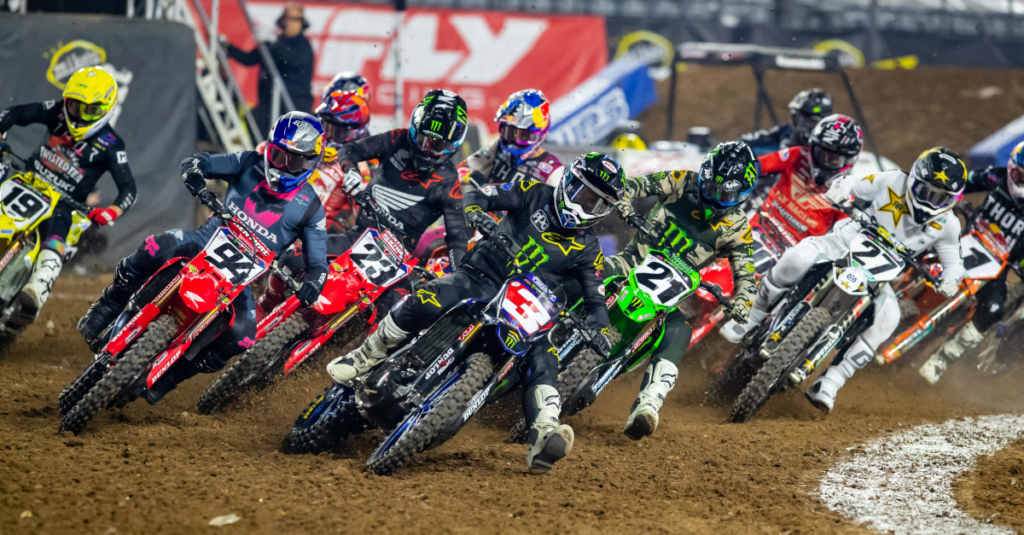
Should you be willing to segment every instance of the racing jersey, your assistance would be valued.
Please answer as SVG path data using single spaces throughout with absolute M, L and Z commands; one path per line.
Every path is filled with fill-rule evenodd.
M 1011 253 L 1010 261 L 1016 263 L 1024 258 L 1024 247 L 1018 249 L 1015 245 L 1021 241 L 1021 237 L 1024 233 L 1024 207 L 1008 193 L 1009 189 L 1006 184 L 1006 167 L 991 167 L 980 171 L 971 171 L 968 175 L 965 193 L 984 191 L 988 193 L 976 216 L 980 221 L 988 223 L 993 232 L 1001 235 Z
M 751 221 L 751 225 L 767 234 L 780 246 L 786 248 L 793 246 L 807 236 L 820 236 L 826 234 L 837 221 L 846 217 L 844 213 L 833 208 L 830 203 L 823 195 L 827 188 L 817 186 L 812 177 L 810 151 L 805 147 L 791 147 L 759 158 L 763 175 L 780 174 L 778 180 Z
M 529 157 L 524 159 L 517 165 L 513 166 L 509 158 L 502 154 L 499 145 L 499 140 L 495 139 L 492 143 L 469 156 L 465 161 L 458 166 L 459 177 L 464 193 L 472 189 L 478 189 L 487 184 L 501 184 L 526 180 L 532 180 L 551 184 L 547 181 L 558 169 L 562 168 L 562 164 L 557 157 L 541 148 L 536 149 Z M 479 172 L 484 176 L 483 180 L 476 180 L 469 175 L 474 172 Z
M 852 194 L 856 200 L 869 204 L 865 211 L 874 217 L 878 223 L 916 255 L 933 246 L 943 267 L 942 279 L 961 280 L 965 272 L 961 258 L 959 239 L 961 231 L 960 221 L 950 210 L 922 225 L 917 224 L 911 215 L 907 200 L 908 176 L 899 169 L 860 177 L 842 176 L 832 184 L 830 191 L 834 188 L 840 193 Z M 855 238 L 860 226 L 848 219 L 837 224 L 834 230 L 843 233 L 848 244 Z
M 199 153 L 191 157 L 198 161 L 197 166 L 212 180 L 222 180 L 228 183 L 228 189 L 224 196 L 224 204 L 244 226 L 250 230 L 277 256 L 300 237 L 303 244 L 302 250 L 306 266 L 305 280 L 315 281 L 326 275 L 328 266 L 326 258 L 326 220 L 322 206 L 312 187 L 307 183 L 288 192 L 278 193 L 267 184 L 264 174 L 263 155 L 253 151 L 243 151 L 229 154 L 217 154 Z M 221 223 L 217 218 L 210 218 L 196 232 L 205 239 L 211 238 Z
M 417 172 L 412 167 L 410 138 L 407 129 L 397 129 L 342 145 L 338 152 L 338 162 L 343 171 L 357 168 L 358 162 L 377 159 L 381 164 L 365 189 L 390 216 L 389 224 L 409 251 L 413 251 L 427 227 L 443 215 L 445 226 L 445 239 L 453 265 L 458 266 L 466 252 L 471 233 L 464 216 L 462 207 L 463 195 L 459 185 L 455 165 L 446 160 L 430 174 Z M 356 227 L 373 226 L 370 217 L 360 211 Z
M 595 231 L 591 228 L 581 229 L 567 229 L 562 227 L 554 207 L 554 188 L 533 180 L 489 186 L 466 194 L 465 202 L 466 210 L 507 211 L 507 215 L 498 224 L 498 230 L 512 238 L 536 267 L 534 273 L 550 284 L 560 285 L 571 280 L 579 281 L 582 291 L 588 326 L 597 329 L 609 327 L 609 321 L 604 299 L 603 276 L 604 257 Z M 466 260 L 466 265 L 476 269 L 496 281 L 504 281 L 512 273 L 509 258 L 486 238 L 475 246 Z
M 14 106 L 0 112 L 0 133 L 5 133 L 13 126 L 25 126 L 36 123 L 46 125 L 47 133 L 44 141 L 26 162 L 29 170 L 36 173 L 56 187 L 60 193 L 67 195 L 76 201 L 84 203 L 104 173 L 109 171 L 118 189 L 118 196 L 112 205 L 118 207 L 122 213 L 126 212 L 136 199 L 136 185 L 130 170 L 124 143 L 108 123 L 90 137 L 77 142 L 73 141 L 68 131 L 61 101 L 50 100 L 44 102 Z
M 664 226 L 667 233 L 681 233 L 682 239 L 674 249 L 695 271 L 711 264 L 719 257 L 728 256 L 734 278 L 734 303 L 751 306 L 755 292 L 755 272 L 752 256 L 753 239 L 750 225 L 741 207 L 735 206 L 708 222 L 703 219 L 704 209 L 698 197 L 698 174 L 691 171 L 667 171 L 626 179 L 627 197 L 630 201 L 640 197 L 657 196 L 658 202 L 645 218 L 656 226 Z M 619 274 L 625 274 L 641 263 L 651 247 L 646 238 L 637 232 L 621 253 L 609 259 L 609 264 Z
M 792 127 L 789 123 L 775 126 L 769 129 L 763 129 L 755 132 L 742 135 L 741 140 L 749 146 L 758 157 L 782 150 L 792 146 Z

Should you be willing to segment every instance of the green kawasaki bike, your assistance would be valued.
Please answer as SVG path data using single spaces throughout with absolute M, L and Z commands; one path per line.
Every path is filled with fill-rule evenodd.
M 608 358 L 604 359 L 585 344 L 585 332 L 565 323 L 562 328 L 555 329 L 550 336 L 560 363 L 560 371 L 557 388 L 563 401 L 561 417 L 570 416 L 592 405 L 600 393 L 612 380 L 637 368 L 660 344 L 664 331 L 665 318 L 683 301 L 702 289 L 709 291 L 727 312 L 732 309 L 732 302 L 726 298 L 719 285 L 701 280 L 700 272 L 672 251 L 651 249 L 641 264 L 632 269 L 628 275 L 611 277 L 605 280 L 606 305 L 609 313 L 612 348 Z M 657 235 L 646 221 L 634 214 L 628 221 L 657 243 Z M 514 442 L 525 442 L 528 431 L 525 420 L 521 420 L 510 434 Z

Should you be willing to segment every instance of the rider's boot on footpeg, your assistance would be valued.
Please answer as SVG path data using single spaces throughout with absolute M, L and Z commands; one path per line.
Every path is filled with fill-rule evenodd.
M 391 314 L 388 314 L 373 333 L 357 348 L 345 355 L 335 359 L 327 365 L 327 370 L 335 382 L 345 384 L 369 371 L 373 366 L 386 358 L 388 349 L 393 348 L 405 340 L 409 333 L 403 330 L 396 325 Z
M 550 470 L 553 464 L 571 451 L 574 440 L 573 430 L 568 425 L 560 424 L 559 418 L 560 410 L 560 396 L 554 387 L 547 385 L 537 385 L 526 393 L 528 403 L 532 403 L 538 412 L 529 430 L 528 442 L 530 447 L 526 460 L 530 474 L 543 474 Z
M 625 426 L 624 433 L 633 440 L 639 440 L 654 433 L 659 421 L 658 414 L 668 393 L 674 387 L 678 374 L 677 366 L 668 360 L 657 359 L 648 365 L 639 395 L 633 405 Z

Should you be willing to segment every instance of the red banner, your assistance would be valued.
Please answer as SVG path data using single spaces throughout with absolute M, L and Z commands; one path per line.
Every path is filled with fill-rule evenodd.
M 453 89 L 467 101 L 471 119 L 490 125 L 495 111 L 512 92 L 529 87 L 542 89 L 552 101 L 563 96 L 605 66 L 607 62 L 606 37 L 603 18 L 590 16 L 536 16 L 504 12 L 462 11 L 411 9 L 404 14 L 402 40 L 402 74 L 404 81 L 404 110 L 407 115 L 428 89 L 438 88 Z M 313 47 L 316 58 L 313 86 L 314 101 L 318 103 L 320 90 L 338 72 L 348 70 L 359 72 L 374 84 L 371 112 L 380 115 L 393 115 L 395 79 L 394 31 L 397 19 L 394 10 L 372 5 L 304 2 L 305 14 L 310 26 L 305 33 Z M 235 1 L 221 0 L 220 29 L 236 46 L 247 49 L 255 44 Z M 261 39 L 270 39 L 285 1 L 249 0 L 249 11 Z M 255 102 L 257 69 L 232 64 L 249 100 Z

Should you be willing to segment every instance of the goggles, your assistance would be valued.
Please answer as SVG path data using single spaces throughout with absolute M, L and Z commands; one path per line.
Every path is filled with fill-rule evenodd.
M 499 123 L 499 134 L 502 140 L 507 144 L 523 147 L 531 145 L 541 141 L 544 133 L 537 131 L 537 132 L 527 129 L 522 129 L 507 123 Z
M 298 175 L 305 171 L 311 170 L 316 167 L 317 159 L 319 155 L 315 154 L 307 156 L 296 154 L 282 149 L 276 145 L 270 144 L 268 148 L 268 159 L 273 167 L 292 175 Z

